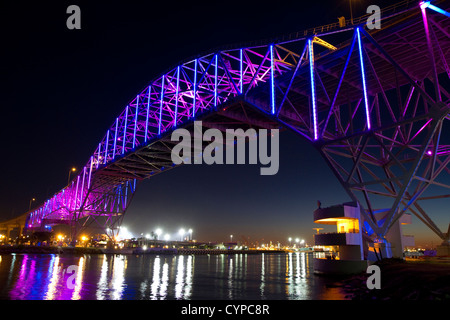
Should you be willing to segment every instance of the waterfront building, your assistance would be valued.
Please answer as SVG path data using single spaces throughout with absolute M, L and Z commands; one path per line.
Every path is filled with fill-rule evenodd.
M 314 222 L 319 224 L 332 225 L 336 225 L 336 232 L 320 233 L 314 235 L 315 246 L 320 246 L 324 249 L 324 253 L 317 253 L 314 259 L 314 268 L 316 273 L 336 273 L 341 274 L 350 273 L 357 273 L 367 270 L 368 262 L 365 258 L 362 233 L 362 225 L 359 205 L 355 203 L 344 203 L 344 204 L 323 208 L 320 207 L 314 211 Z

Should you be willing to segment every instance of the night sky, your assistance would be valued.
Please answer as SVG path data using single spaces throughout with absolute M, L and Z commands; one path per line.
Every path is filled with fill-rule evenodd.
M 265 39 L 333 22 L 340 16 L 350 16 L 348 1 L 206 1 L 156 1 L 107 1 L 46 1 L 24 2 L 19 0 L 0 2 L 0 29 L 2 45 L 0 50 L 1 82 L 0 106 L 2 111 L 0 130 L 1 152 L 0 219 L 8 219 L 27 211 L 30 199 L 35 197 L 39 204 L 66 185 L 70 167 L 83 167 L 108 128 L 129 101 L 159 75 L 177 65 L 180 61 L 223 45 Z M 298 237 L 311 243 L 314 225 L 312 215 L 319 199 L 325 207 L 350 200 L 315 149 L 293 133 L 283 132 L 280 137 L 280 170 L 275 176 L 259 176 L 259 165 L 209 165 L 180 167 L 142 182 L 122 223 L 134 234 L 147 233 L 159 227 L 170 233 L 175 233 L 181 227 L 194 229 L 194 238 L 203 241 L 228 241 L 231 233 L 234 240 L 248 239 L 261 242 L 278 241 L 286 243 L 288 237 Z M 416 234 L 416 243 L 423 241 L 438 243 L 439 239 L 413 216 L 413 225 L 407 227 L 405 233 Z M 66 7 L 76 3 L 81 9 L 81 30 L 68 30 L 66 26 Z M 383 5 L 383 1 L 358 1 L 353 8 L 354 16 L 364 15 L 366 6 L 373 4 Z M 446 218 L 437 221 L 442 230 L 446 231 Z

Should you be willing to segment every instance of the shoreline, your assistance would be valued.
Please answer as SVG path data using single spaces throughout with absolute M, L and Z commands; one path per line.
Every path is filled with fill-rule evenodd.
M 182 248 L 178 249 L 174 248 L 151 248 L 144 250 L 141 248 L 124 248 L 120 249 L 87 247 L 76 247 L 44 246 L 22 246 L 0 246 L 0 255 L 5 254 L 119 254 L 128 255 L 132 254 L 136 255 L 159 254 L 192 255 L 204 255 L 211 254 L 215 255 L 226 254 L 240 254 L 285 253 L 288 251 L 280 250 L 245 250 L 223 249 L 225 250 L 217 249 L 186 249 Z
M 345 299 L 360 301 L 439 301 L 450 302 L 450 259 L 438 259 L 433 259 L 419 260 L 415 261 L 398 259 L 385 259 L 374 264 L 380 266 L 381 280 L 381 288 L 369 290 L 366 283 L 370 274 L 364 273 L 349 276 L 343 279 L 337 280 L 333 287 L 338 287 L 345 295 Z

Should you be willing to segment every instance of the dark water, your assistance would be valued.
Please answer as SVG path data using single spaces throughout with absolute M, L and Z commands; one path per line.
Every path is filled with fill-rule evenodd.
M 289 253 L 282 254 L 191 255 L 104 255 L 98 254 L 77 256 L 60 254 L 13 254 L 0 256 L 0 299 L 29 300 L 69 300 L 73 299 L 98 300 L 113 300 L 117 299 L 128 300 L 156 299 L 171 300 L 175 299 L 222 300 L 266 299 L 271 300 L 343 300 L 345 295 L 336 288 L 329 288 L 325 285 L 333 280 L 313 274 L 313 255 L 309 253 Z

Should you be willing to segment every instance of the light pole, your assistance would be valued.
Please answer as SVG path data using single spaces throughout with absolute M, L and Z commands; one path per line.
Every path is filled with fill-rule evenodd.
M 288 238 L 289 244 L 290 249 L 292 247 L 291 243 L 292 239 L 291 237 Z
M 230 243 L 232 243 L 232 241 L 233 235 L 230 235 Z
M 189 229 L 188 233 L 189 231 L 189 240 L 192 241 L 192 236 L 193 230 L 191 229 Z
M 70 171 L 69 170 L 67 185 L 69 185 L 70 181 L 71 173 L 76 171 L 76 168 L 74 167 L 72 167 Z
M 351 22 L 352 26 L 353 24 L 353 20 L 352 5 L 352 0 L 349 0 L 350 8 Z
M 185 233 L 185 231 L 182 227 L 179 231 L 179 234 L 181 238 L 181 242 L 183 239 L 183 237 Z
M 30 198 L 29 207 L 29 212 L 31 210 L 31 206 L 32 202 L 33 202 L 37 199 L 33 198 L 31 200 Z
M 157 230 L 156 228 L 155 234 L 156 232 L 157 240 L 159 240 L 159 237 L 162 233 L 162 231 L 159 227 Z

